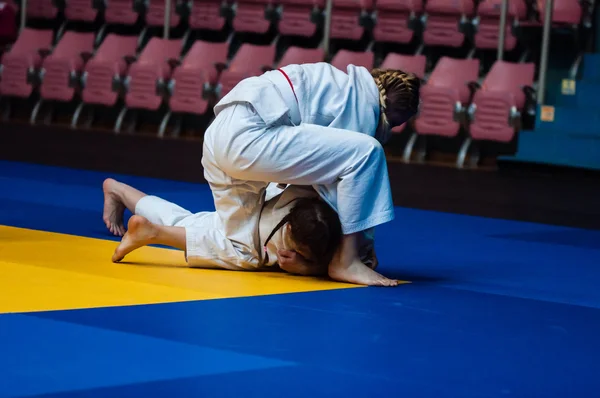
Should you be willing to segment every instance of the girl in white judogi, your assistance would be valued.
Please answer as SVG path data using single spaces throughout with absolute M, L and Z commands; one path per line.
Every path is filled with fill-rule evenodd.
M 341 226 L 336 212 L 320 198 L 310 186 L 289 186 L 284 191 L 272 186 L 260 214 L 259 226 L 252 242 L 245 242 L 241 246 L 254 246 L 261 255 L 243 254 L 238 248 L 240 243 L 229 240 L 222 232 L 222 224 L 218 213 L 206 211 L 194 214 L 176 204 L 153 195 L 148 195 L 126 184 L 108 178 L 103 184 L 106 211 L 113 211 L 120 216 L 126 207 L 133 213 L 128 225 L 128 230 L 113 255 L 112 261 L 118 262 L 131 252 L 145 245 L 165 245 L 185 251 L 188 264 L 194 267 L 252 271 L 272 269 L 277 266 L 287 272 L 306 276 L 327 274 L 327 268 L 342 237 Z M 364 262 L 371 260 L 372 241 L 365 240 L 361 252 Z M 116 225 L 110 225 L 111 230 L 118 235 L 125 232 Z M 378 264 L 370 263 L 374 269 Z
M 215 119 L 205 133 L 202 163 L 205 177 L 211 188 L 221 223 L 218 231 L 237 244 L 241 255 L 257 256 L 255 245 L 248 245 L 259 225 L 260 213 L 269 183 L 313 186 L 320 196 L 338 212 L 344 235 L 340 247 L 328 269 L 329 276 L 338 281 L 369 285 L 394 286 L 399 282 L 384 277 L 361 262 L 358 250 L 362 237 L 377 225 L 392 221 L 394 212 L 383 145 L 389 137 L 391 128 L 401 125 L 418 112 L 420 80 L 413 75 L 396 70 L 372 70 L 350 65 L 345 73 L 326 63 L 316 63 L 290 66 L 243 80 L 215 106 Z M 203 251 L 210 251 L 213 243 L 205 238 Z M 207 238 L 213 233 L 209 224 L 204 233 Z

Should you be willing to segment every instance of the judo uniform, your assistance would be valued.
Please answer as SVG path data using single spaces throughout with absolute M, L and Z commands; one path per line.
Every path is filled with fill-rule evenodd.
M 252 235 L 254 239 L 243 242 L 234 242 L 227 238 L 223 232 L 223 225 L 217 212 L 202 212 L 194 214 L 178 205 L 155 196 L 149 195 L 139 200 L 135 209 L 135 214 L 145 217 L 151 222 L 158 225 L 184 227 L 186 231 L 186 260 L 189 265 L 204 268 L 223 268 L 233 270 L 256 270 L 260 268 L 262 257 L 250 255 L 248 250 L 238 250 L 240 244 L 244 247 L 254 247 L 254 253 L 260 253 L 265 245 L 268 254 L 267 261 L 261 265 L 265 268 L 273 267 L 277 262 L 277 250 L 290 250 L 284 239 L 285 229 L 281 228 L 266 242 L 270 234 L 283 218 L 289 214 L 297 199 L 304 197 L 309 198 L 318 198 L 318 194 L 311 187 L 289 186 L 284 191 L 272 185 L 269 194 L 269 199 L 261 210 L 259 217 L 258 229 L 254 231 L 247 231 L 248 235 Z M 253 227 L 241 221 L 237 227 L 242 230 Z
M 380 114 L 378 89 L 367 68 L 349 65 L 346 74 L 326 63 L 290 65 L 263 75 L 244 79 L 214 107 L 216 118 L 205 132 L 202 163 L 204 168 L 204 175 L 212 190 L 216 210 L 221 222 L 218 231 L 205 231 L 205 235 L 224 234 L 239 252 L 249 258 L 258 256 L 254 248 L 243 243 L 252 241 L 252 234 L 258 229 L 260 210 L 264 203 L 269 183 L 312 186 L 325 201 L 338 212 L 344 234 L 362 231 L 372 232 L 374 226 L 393 220 L 394 211 L 385 156 L 381 143 L 388 137 L 376 137 Z

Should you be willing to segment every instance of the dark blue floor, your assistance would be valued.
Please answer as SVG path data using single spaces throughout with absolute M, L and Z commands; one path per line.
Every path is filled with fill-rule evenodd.
M 158 305 L 22 314 L 0 315 L 0 397 L 35 396 L 70 397 L 282 397 L 381 396 L 430 397 L 600 397 L 600 232 L 398 208 L 396 220 L 377 229 L 377 248 L 383 273 L 415 282 L 395 289 L 370 288 Z M 102 199 L 101 184 L 105 174 L 0 162 L 0 224 L 110 239 L 101 220 Z M 142 190 L 173 200 L 194 211 L 213 209 L 207 186 L 128 177 L 121 178 Z

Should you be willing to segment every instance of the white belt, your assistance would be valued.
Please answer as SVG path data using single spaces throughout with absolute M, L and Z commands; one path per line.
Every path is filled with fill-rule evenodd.
M 295 125 L 299 125 L 302 122 L 298 101 L 290 80 L 289 82 L 286 76 L 282 70 L 274 70 L 262 75 L 271 81 L 276 87 L 280 93 L 286 105 L 289 109 L 291 122 Z

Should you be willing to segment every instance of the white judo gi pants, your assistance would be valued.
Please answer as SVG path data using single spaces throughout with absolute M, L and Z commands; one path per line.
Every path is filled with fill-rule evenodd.
M 202 163 L 205 177 L 211 188 L 216 208 L 224 227 L 224 233 L 239 249 L 254 250 L 250 247 L 242 248 L 245 242 L 254 241 L 266 189 L 269 182 L 297 185 L 312 185 L 319 194 L 339 215 L 344 235 L 371 229 L 394 218 L 394 211 L 384 150 L 376 139 L 368 135 L 345 130 L 309 124 L 294 126 L 284 117 L 276 125 L 267 125 L 249 103 L 233 103 L 220 112 L 205 133 Z
M 224 234 L 224 228 L 219 215 L 215 212 L 206 212 L 192 213 L 178 205 L 155 196 L 149 195 L 140 199 L 136 205 L 135 214 L 144 217 L 154 224 L 168 226 L 183 227 L 186 231 L 186 260 L 190 266 L 206 268 L 222 268 L 235 270 L 246 269 L 254 269 L 258 267 L 259 261 L 257 257 L 245 256 L 237 250 L 233 243 Z M 239 225 L 241 230 L 244 225 Z M 249 246 L 253 242 L 247 242 Z

